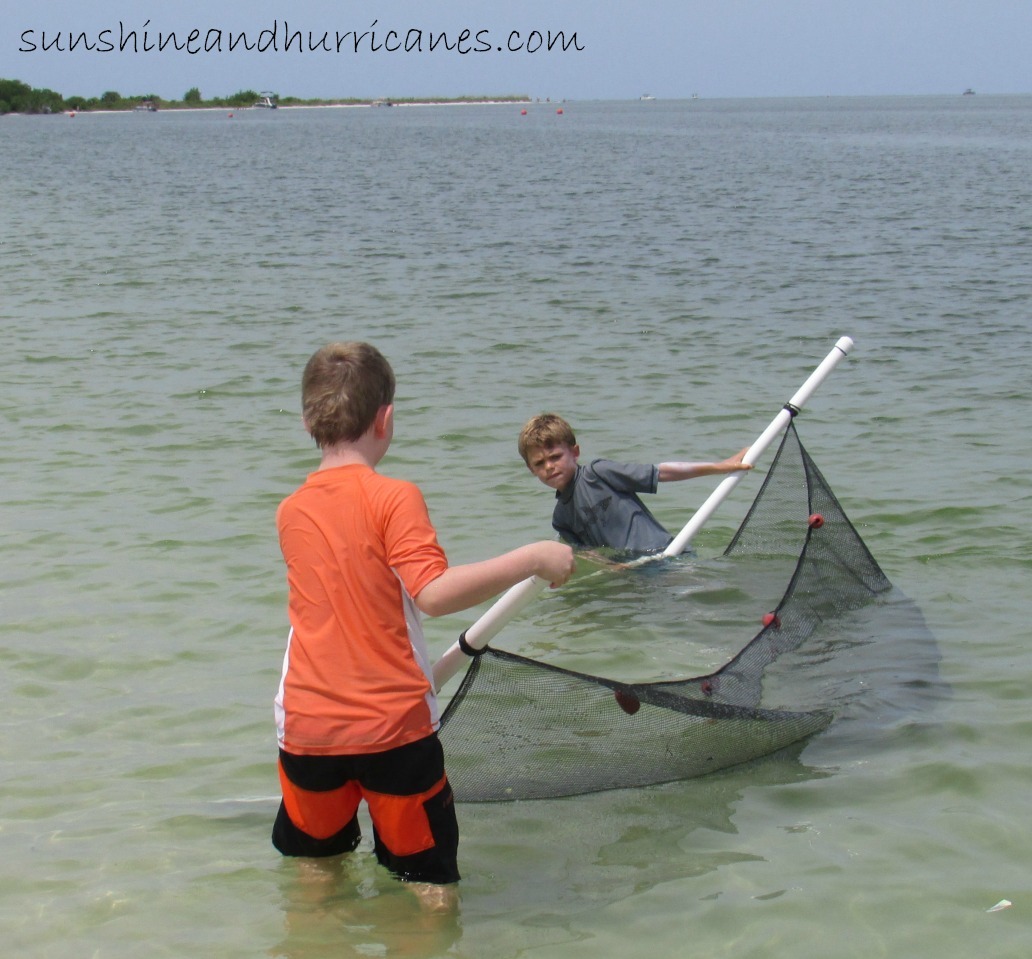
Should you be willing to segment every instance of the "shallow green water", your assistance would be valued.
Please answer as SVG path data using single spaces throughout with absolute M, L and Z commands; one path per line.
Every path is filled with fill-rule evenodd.
M 1023 428 L 1030 420 L 1027 349 L 1032 266 L 1032 106 L 1027 98 L 952 98 L 567 104 L 561 117 L 551 108 L 478 107 L 169 114 L 2 119 L 2 376 L 4 581 L 0 635 L 5 730 L 0 808 L 0 915 L 12 953 L 21 956 L 627 956 L 856 956 L 1027 955 L 1030 932 L 1027 714 L 1030 498 Z M 451 560 L 462 563 L 549 534 L 550 497 L 518 461 L 515 434 L 529 414 L 555 407 L 574 422 L 584 455 L 646 460 L 724 456 L 752 440 L 842 333 L 858 344 L 799 419 L 802 437 L 889 578 L 917 605 L 937 643 L 949 696 L 929 705 L 873 699 L 868 721 L 819 736 L 795 752 L 692 782 L 557 801 L 460 807 L 462 887 L 458 917 L 432 919 L 375 865 L 368 845 L 337 869 L 281 861 L 267 840 L 276 798 L 272 706 L 285 634 L 284 591 L 272 512 L 316 460 L 298 422 L 297 381 L 306 356 L 328 338 L 367 338 L 385 350 L 399 376 L 396 442 L 383 470 L 421 483 Z M 608 675 L 713 667 L 752 635 L 739 594 L 721 591 L 720 553 L 759 483 L 743 484 L 697 540 L 699 578 L 646 593 L 632 584 L 610 589 L 590 569 L 507 628 L 497 645 Z M 676 530 L 712 488 L 702 481 L 662 488 L 655 513 Z M 432 649 L 443 652 L 476 613 L 427 623 Z M 893 663 L 891 617 L 882 655 Z

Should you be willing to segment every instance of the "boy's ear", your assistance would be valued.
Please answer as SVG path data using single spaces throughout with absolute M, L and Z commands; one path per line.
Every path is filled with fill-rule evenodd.
M 570 448 L 572 454 L 575 459 L 579 459 L 580 453 L 579 444 L 574 443 Z
M 375 417 L 373 425 L 374 429 L 374 434 L 379 440 L 388 435 L 393 422 L 393 404 L 387 404 L 379 408 Z

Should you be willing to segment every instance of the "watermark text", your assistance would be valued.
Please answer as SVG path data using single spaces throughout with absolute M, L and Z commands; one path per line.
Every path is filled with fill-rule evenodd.
M 150 18 L 139 25 L 123 21 L 97 29 L 52 30 L 32 28 L 22 30 L 17 51 L 22 54 L 110 54 L 161 55 L 184 54 L 190 56 L 247 53 L 314 56 L 319 55 L 428 54 L 468 56 L 490 54 L 529 55 L 578 53 L 586 49 L 576 30 L 565 29 L 462 27 L 438 30 L 418 26 L 396 27 L 381 24 L 378 19 L 363 29 L 302 29 L 277 19 L 259 28 L 235 29 L 219 26 L 191 26 L 167 30 L 153 25 Z

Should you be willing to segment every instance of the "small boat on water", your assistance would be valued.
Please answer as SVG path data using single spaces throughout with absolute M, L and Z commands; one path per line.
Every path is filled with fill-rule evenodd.
M 650 94 L 644 94 L 639 97 L 640 101 L 653 101 L 657 98 Z
M 263 92 L 254 105 L 256 108 L 277 109 L 276 95 L 270 92 Z
M 975 95 L 974 89 L 969 87 L 963 91 L 963 96 L 971 96 Z
M 376 108 L 384 108 L 393 107 L 394 105 L 390 98 L 382 98 L 371 101 L 370 106 Z
M 157 105 L 151 100 L 145 100 L 133 107 L 135 112 L 157 112 Z

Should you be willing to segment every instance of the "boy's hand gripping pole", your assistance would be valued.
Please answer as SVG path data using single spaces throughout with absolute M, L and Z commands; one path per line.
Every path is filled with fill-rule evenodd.
M 854 346 L 851 338 L 844 336 L 837 341 L 834 347 L 746 452 L 742 462 L 753 465 L 776 437 L 785 429 L 790 421 L 802 408 L 816 389 Z M 661 556 L 668 557 L 678 555 L 686 549 L 698 531 L 708 520 L 731 491 L 749 471 L 737 471 L 727 475 L 663 552 Z
M 476 656 L 503 627 L 529 604 L 548 584 L 538 577 L 531 577 L 510 588 L 447 650 L 433 667 L 434 686 L 437 691 L 457 672 L 467 656 Z M 742 461 L 753 465 L 775 438 L 802 408 L 816 389 L 854 346 L 851 338 L 843 336 L 747 451 Z M 690 520 L 660 556 L 669 557 L 683 552 L 699 530 L 748 471 L 738 471 L 727 476 L 696 511 Z M 657 557 L 643 557 L 643 561 L 654 561 Z

